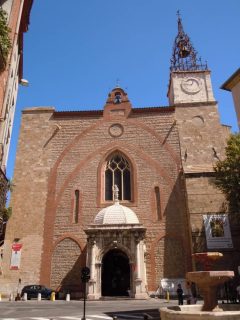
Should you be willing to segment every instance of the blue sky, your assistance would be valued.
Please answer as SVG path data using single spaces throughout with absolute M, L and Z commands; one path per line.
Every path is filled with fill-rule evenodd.
M 20 87 L 19 91 L 9 158 L 7 170 L 7 176 L 12 179 L 22 108 L 36 106 L 53 106 L 58 110 L 85 110 L 102 109 L 106 101 L 108 92 L 115 87 L 118 78 L 120 87 L 126 90 L 133 107 L 162 106 L 169 104 L 166 96 L 169 77 L 169 69 L 173 43 L 177 32 L 177 9 L 181 13 L 184 29 L 203 61 L 207 60 L 209 68 L 212 72 L 212 81 L 215 98 L 219 103 L 221 122 L 232 126 L 233 131 L 237 131 L 237 123 L 231 93 L 221 90 L 220 87 L 239 66 L 239 58 L 240 46 L 239 36 L 240 32 L 239 23 L 240 0 L 203 0 L 199 1 L 179 0 L 123 0 L 119 1 L 105 0 L 79 0 L 61 1 L 57 0 L 43 1 L 34 0 L 30 20 L 29 31 L 25 34 L 24 45 L 24 76 L 29 82 L 29 87 Z

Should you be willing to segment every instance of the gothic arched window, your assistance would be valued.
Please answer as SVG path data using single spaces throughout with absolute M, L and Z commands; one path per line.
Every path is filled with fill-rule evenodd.
M 115 153 L 107 160 L 105 168 L 105 200 L 113 200 L 113 185 L 117 185 L 119 192 L 119 200 L 131 200 L 131 167 L 129 162 L 120 152 Z

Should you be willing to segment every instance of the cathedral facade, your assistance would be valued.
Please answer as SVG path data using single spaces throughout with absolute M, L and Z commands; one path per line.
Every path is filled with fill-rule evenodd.
M 145 299 L 150 291 L 155 291 L 161 284 L 184 280 L 186 272 L 198 267 L 192 264 L 192 253 L 216 248 L 225 252 L 222 264 L 228 268 L 235 268 L 238 262 L 234 257 L 234 246 L 228 238 L 223 245 L 207 239 L 207 222 L 216 224 L 227 216 L 223 196 L 213 185 L 214 173 L 213 166 L 217 159 L 224 157 L 224 149 L 230 129 L 220 124 L 218 111 L 211 84 L 210 72 L 206 66 L 197 63 L 195 52 L 184 30 L 179 17 L 178 24 L 178 35 L 175 41 L 168 92 L 169 106 L 160 107 L 134 108 L 126 92 L 118 86 L 109 93 L 103 109 L 92 111 L 73 111 L 59 112 L 51 107 L 26 108 L 22 113 L 22 121 L 14 177 L 14 190 L 11 200 L 13 214 L 8 223 L 0 281 L 5 293 L 16 291 L 16 286 L 36 283 L 43 284 L 61 292 L 69 292 L 78 296 L 82 295 L 81 269 L 85 266 L 90 267 L 90 278 L 88 286 L 88 299 L 98 299 L 104 296 L 127 296 Z M 213 238 L 219 237 L 214 233 L 210 233 Z

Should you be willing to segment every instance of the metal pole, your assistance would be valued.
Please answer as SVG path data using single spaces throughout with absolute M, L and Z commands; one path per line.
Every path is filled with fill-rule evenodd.
M 82 320 L 86 320 L 85 314 L 86 304 L 86 282 L 84 282 L 84 301 L 83 312 L 83 316 Z
M 82 267 L 81 276 L 82 282 L 84 285 L 84 299 L 83 314 L 83 318 L 80 320 L 86 320 L 85 314 L 86 306 L 86 283 L 89 281 L 90 277 L 90 269 L 88 267 L 84 267 L 83 269 Z

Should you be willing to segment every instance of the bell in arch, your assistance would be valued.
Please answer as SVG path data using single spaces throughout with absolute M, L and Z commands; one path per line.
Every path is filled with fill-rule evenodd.
M 185 43 L 185 41 L 180 41 L 178 45 L 179 49 L 179 54 L 181 58 L 185 58 L 189 56 L 190 52 L 189 48 L 188 47 Z

